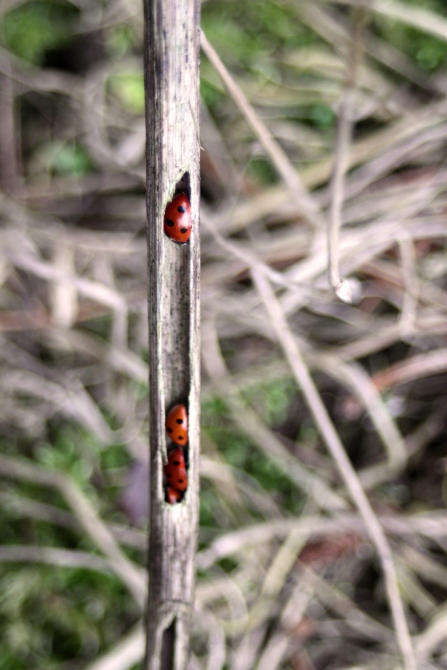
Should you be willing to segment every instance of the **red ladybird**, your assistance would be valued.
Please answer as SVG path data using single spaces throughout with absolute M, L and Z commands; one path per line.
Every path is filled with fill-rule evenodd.
M 191 232 L 191 211 L 189 202 L 184 192 L 174 196 L 171 202 L 166 207 L 164 218 L 164 231 L 171 240 L 178 243 L 183 244 L 189 240 Z
M 164 474 L 167 484 L 168 490 L 173 489 L 178 492 L 182 492 L 186 490 L 188 482 L 185 461 L 182 448 L 176 447 L 168 453 L 168 462 L 163 469 Z
M 181 497 L 181 492 L 174 489 L 170 487 L 167 487 L 166 495 L 167 499 L 167 500 L 170 504 L 174 504 L 180 501 Z
M 183 446 L 187 444 L 188 440 L 188 419 L 186 407 L 182 404 L 177 404 L 169 412 L 166 419 L 166 431 L 173 442 Z

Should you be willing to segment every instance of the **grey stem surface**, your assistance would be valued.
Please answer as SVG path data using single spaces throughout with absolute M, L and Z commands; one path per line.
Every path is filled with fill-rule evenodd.
M 150 421 L 150 495 L 149 584 L 145 670 L 184 670 L 187 664 L 194 597 L 195 559 L 197 540 L 199 485 L 199 393 L 200 389 L 199 292 L 200 263 L 199 232 L 199 0 L 144 0 L 145 18 L 145 75 L 147 154 L 147 211 L 148 233 Z M 166 459 L 167 443 L 165 417 L 168 410 L 179 401 L 187 405 L 189 426 L 188 462 L 188 487 L 183 501 L 175 506 L 164 501 L 163 466 Z M 184 245 L 175 244 L 163 232 L 164 212 L 174 193 L 185 192 L 191 202 L 192 230 L 189 242 Z

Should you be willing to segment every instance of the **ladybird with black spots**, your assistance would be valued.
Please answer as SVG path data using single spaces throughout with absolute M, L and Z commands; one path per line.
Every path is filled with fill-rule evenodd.
M 181 500 L 182 494 L 181 492 L 173 488 L 168 486 L 166 489 L 166 501 L 171 504 L 175 504 Z
M 188 442 L 188 419 L 187 410 L 184 404 L 177 404 L 169 412 L 166 418 L 166 430 L 168 435 L 173 442 L 181 446 L 185 446 Z
M 191 211 L 190 204 L 187 197 L 184 193 L 178 193 L 166 207 L 164 218 L 164 232 L 171 240 L 179 244 L 185 244 L 189 240 L 191 232 Z
M 164 466 L 163 471 L 167 486 L 168 501 L 177 501 L 181 496 L 176 494 L 182 493 L 187 489 L 188 481 L 185 460 L 183 451 L 180 447 L 176 447 L 168 453 L 168 463 Z

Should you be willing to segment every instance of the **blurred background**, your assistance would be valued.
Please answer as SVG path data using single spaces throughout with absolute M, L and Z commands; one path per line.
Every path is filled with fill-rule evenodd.
M 399 663 L 380 566 L 289 367 L 249 268 L 257 267 L 270 278 L 279 303 L 343 443 L 387 535 L 395 557 L 399 585 L 422 668 L 447 668 L 447 458 L 445 444 L 447 390 L 447 221 L 447 7 L 442 0 L 371 3 L 373 10 L 356 19 L 350 3 L 321 0 L 208 0 L 202 3 L 202 26 L 207 37 L 309 191 L 322 222 L 327 218 L 338 114 L 350 80 L 351 145 L 344 147 L 347 172 L 340 239 L 340 269 L 355 287 L 354 304 L 338 302 L 328 285 L 325 231 L 307 219 L 206 56 L 201 61 L 202 287 L 203 373 L 201 495 L 196 612 L 190 669 L 271 670 L 394 669 Z M 123 670 L 140 668 L 144 644 L 141 629 L 148 504 L 147 343 L 143 51 L 142 0 L 2 0 L 0 34 L 0 388 L 0 629 L 0 670 Z

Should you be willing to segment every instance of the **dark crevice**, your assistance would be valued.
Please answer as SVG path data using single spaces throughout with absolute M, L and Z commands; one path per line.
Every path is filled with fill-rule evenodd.
M 181 193 L 185 193 L 187 197 L 189 202 L 191 202 L 191 193 L 190 180 L 190 176 L 189 172 L 185 172 L 181 179 L 177 182 L 174 195 Z
M 174 666 L 174 655 L 176 636 L 176 619 L 175 617 L 171 624 L 168 628 L 164 630 L 163 634 L 161 655 L 160 670 L 173 670 Z

